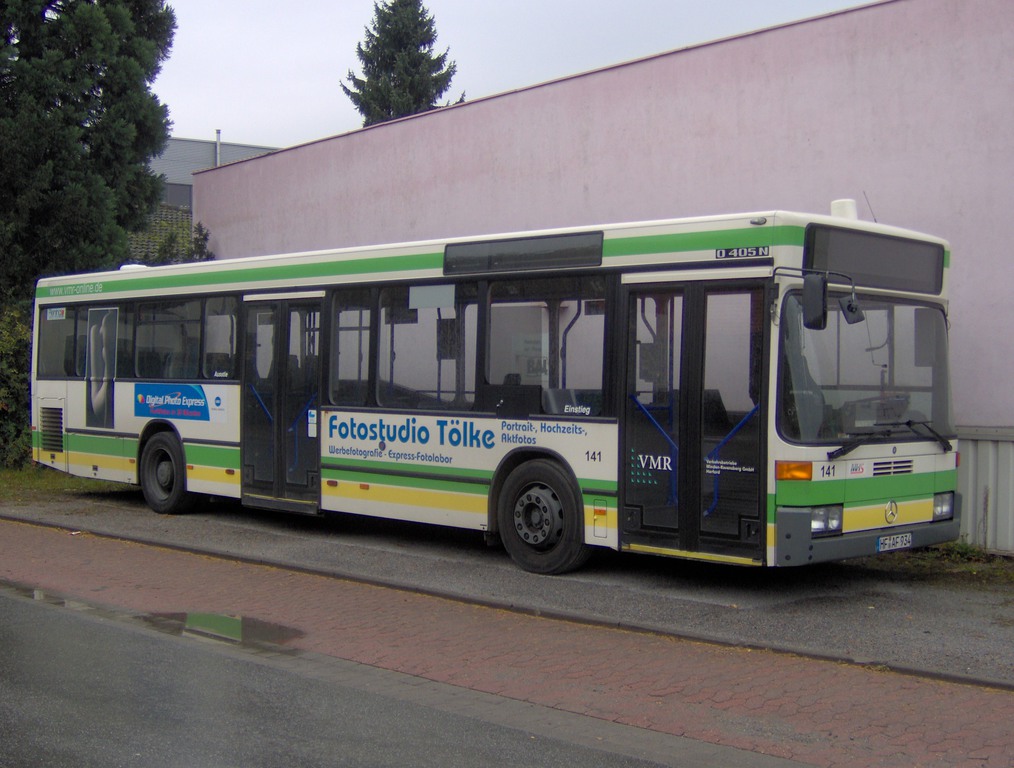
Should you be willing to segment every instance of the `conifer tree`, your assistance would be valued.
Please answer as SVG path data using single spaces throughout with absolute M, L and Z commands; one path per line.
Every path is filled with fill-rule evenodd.
M 40 275 L 81 271 L 117 264 L 127 259 L 127 232 L 143 227 L 161 196 L 162 181 L 148 168 L 148 161 L 164 149 L 169 129 L 168 111 L 149 89 L 169 51 L 175 29 L 175 15 L 164 0 L 0 0 L 0 195 L 0 304 L 31 299 L 35 279 Z
M 143 227 L 161 195 L 162 181 L 148 168 L 148 161 L 164 149 L 169 130 L 168 110 L 149 89 L 170 49 L 176 25 L 174 11 L 161 0 L 0 0 L 0 277 L 0 464 L 14 467 L 27 460 L 30 445 L 28 375 L 31 304 L 36 279 L 42 275 L 85 271 L 115 265 L 128 259 L 127 232 Z
M 364 127 L 433 109 L 442 95 L 448 90 L 456 70 L 456 63 L 448 61 L 449 49 L 438 55 L 434 51 L 437 35 L 433 17 L 420 0 L 385 0 L 374 4 L 374 17 L 371 27 L 366 28 L 364 41 L 357 45 L 356 53 L 364 71 L 362 79 L 349 70 L 347 77 L 350 86 L 342 82 L 341 87 L 364 118 Z M 462 93 L 459 103 L 465 99 Z

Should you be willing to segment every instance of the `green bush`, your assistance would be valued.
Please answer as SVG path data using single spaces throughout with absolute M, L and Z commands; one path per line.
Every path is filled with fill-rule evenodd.
M 26 311 L 15 305 L 4 306 L 0 324 L 0 467 L 17 468 L 26 465 L 30 459 L 30 408 L 29 367 L 30 328 Z

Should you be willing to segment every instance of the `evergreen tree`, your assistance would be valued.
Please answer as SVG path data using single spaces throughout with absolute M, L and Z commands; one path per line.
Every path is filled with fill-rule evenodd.
M 30 332 L 29 308 L 38 276 L 108 267 L 128 260 L 127 231 L 142 228 L 161 195 L 162 181 L 149 170 L 147 162 L 163 150 L 170 132 L 167 108 L 148 90 L 170 50 L 176 25 L 173 10 L 162 0 L 0 0 L 0 271 L 0 463 L 15 466 L 28 459 L 28 356 Z
M 38 275 L 88 270 L 113 265 L 128 258 L 127 231 L 142 228 L 161 195 L 161 180 L 150 171 L 146 162 L 164 149 L 169 130 L 168 110 L 149 89 L 169 51 L 176 25 L 173 10 L 162 0 L 0 0 L 0 154 L 0 273 L 6 278 L 0 289 L 0 303 L 30 300 Z
M 365 41 L 357 45 L 357 56 L 362 65 L 363 77 L 359 79 L 351 69 L 346 77 L 351 87 L 341 84 L 341 88 L 364 118 L 364 127 L 434 109 L 439 99 L 449 89 L 457 64 L 448 61 L 449 49 L 440 54 L 433 53 L 437 37 L 434 19 L 420 0 L 386 0 L 374 3 L 374 18 L 371 27 L 365 28 Z M 459 103 L 465 100 L 462 93 Z

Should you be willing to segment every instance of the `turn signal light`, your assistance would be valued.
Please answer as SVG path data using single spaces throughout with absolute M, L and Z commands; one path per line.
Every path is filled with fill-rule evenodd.
M 807 481 L 812 480 L 812 462 L 788 461 L 776 461 L 776 480 L 803 480 Z

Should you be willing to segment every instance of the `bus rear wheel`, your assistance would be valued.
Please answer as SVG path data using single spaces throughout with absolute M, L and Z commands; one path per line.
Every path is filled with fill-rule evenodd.
M 590 550 L 584 543 L 583 510 L 579 495 L 567 473 L 554 461 L 538 459 L 523 463 L 508 476 L 498 500 L 498 521 L 501 540 L 512 559 L 526 571 L 543 574 L 559 574 L 579 568 L 590 556 Z
M 176 437 L 169 432 L 160 432 L 152 437 L 146 444 L 142 454 L 140 466 L 140 483 L 145 500 L 151 509 L 160 514 L 178 514 L 188 511 L 193 504 L 194 495 L 186 491 L 186 469 L 183 449 Z

